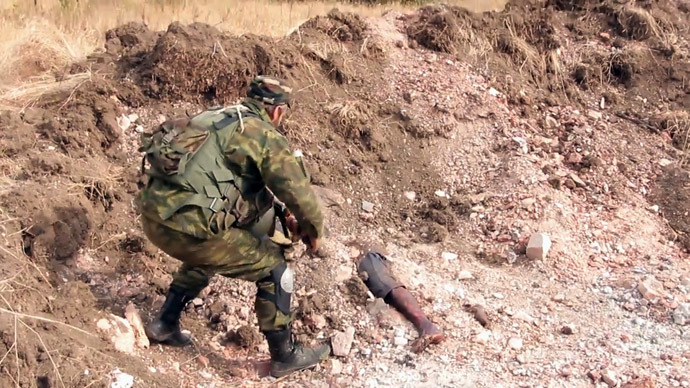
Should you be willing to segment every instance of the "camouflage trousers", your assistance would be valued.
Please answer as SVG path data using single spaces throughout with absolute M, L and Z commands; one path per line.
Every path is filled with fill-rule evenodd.
M 248 231 L 232 227 L 219 233 L 217 237 L 210 239 L 200 239 L 177 231 L 141 216 L 143 230 L 152 243 L 172 257 L 184 263 L 174 275 L 171 286 L 184 290 L 189 298 L 194 298 L 208 285 L 210 280 L 215 274 L 255 282 L 259 292 L 255 301 L 255 311 L 261 331 L 283 330 L 290 322 L 291 316 L 280 311 L 274 302 L 260 296 L 262 292 L 275 295 L 275 284 L 268 277 L 271 270 L 285 262 L 284 248 L 267 238 L 259 239 Z

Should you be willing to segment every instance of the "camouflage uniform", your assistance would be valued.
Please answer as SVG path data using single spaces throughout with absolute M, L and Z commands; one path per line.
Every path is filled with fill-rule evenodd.
M 289 149 L 286 139 L 276 130 L 266 112 L 265 104 L 289 103 L 285 86 L 275 82 L 257 78 L 252 83 L 246 100 L 238 107 L 208 111 L 191 118 L 190 125 L 218 127 L 214 124 L 236 111 L 242 111 L 241 127 L 231 131 L 228 127 L 216 129 L 217 146 L 224 158 L 224 164 L 241 182 L 238 186 L 239 198 L 235 205 L 223 203 L 227 198 L 206 193 L 210 199 L 218 199 L 209 206 L 201 205 L 193 193 L 153 176 L 137 198 L 144 233 L 154 244 L 171 256 L 184 263 L 174 277 L 171 288 L 183 290 L 187 301 L 197 296 L 215 274 L 257 282 L 258 290 L 255 308 L 261 331 L 279 330 L 285 328 L 292 319 L 286 309 L 276 307 L 276 281 L 271 279 L 271 272 L 277 268 L 285 269 L 284 247 L 271 240 L 275 226 L 274 198 L 278 197 L 295 216 L 303 232 L 313 239 L 320 238 L 323 228 L 323 217 L 304 165 Z

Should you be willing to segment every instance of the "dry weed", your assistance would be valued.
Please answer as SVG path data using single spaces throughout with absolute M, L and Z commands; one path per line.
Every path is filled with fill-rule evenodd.
M 358 138 L 362 133 L 363 126 L 371 119 L 371 115 L 366 104 L 356 100 L 354 101 L 344 101 L 340 103 L 331 104 L 327 108 L 331 116 L 331 123 L 336 126 L 336 127 L 341 134 L 347 138 Z
M 659 122 L 661 130 L 667 131 L 673 140 L 674 145 L 680 149 L 681 153 L 680 165 L 686 165 L 690 160 L 690 113 L 686 111 L 672 111 L 665 114 L 660 118 Z
M 640 40 L 644 40 L 653 37 L 659 38 L 662 30 L 656 19 L 645 9 L 629 5 L 620 8 L 616 15 L 616 19 L 620 33 L 633 39 Z
M 546 58 L 540 54 L 538 50 L 524 39 L 518 35 L 511 20 L 507 18 L 505 25 L 507 32 L 500 35 L 497 40 L 496 45 L 498 49 L 510 55 L 512 60 L 519 66 L 519 71 L 521 72 L 526 69 L 533 75 L 541 75 L 545 73 L 547 68 Z

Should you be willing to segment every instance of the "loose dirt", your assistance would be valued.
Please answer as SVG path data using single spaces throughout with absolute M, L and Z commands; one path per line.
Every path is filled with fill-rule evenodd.
M 257 330 L 253 310 L 255 285 L 218 278 L 187 308 L 182 321 L 196 341 L 189 349 L 172 349 L 154 345 L 125 353 L 116 351 L 96 325 L 110 314 L 123 317 L 126 305 L 134 303 L 147 323 L 160 305 L 178 263 L 145 241 L 133 205 L 141 157 L 137 152 L 139 134 L 167 118 L 238 100 L 254 74 L 275 74 L 295 84 L 297 102 L 281 130 L 305 156 L 312 180 L 326 206 L 329 238 L 323 252 L 312 257 L 299 250 L 292 257 L 297 273 L 295 332 L 308 343 L 354 327 L 356 338 L 349 356 L 277 382 L 285 386 L 601 386 L 600 375 L 621 385 L 638 380 L 669 387 L 688 385 L 689 331 L 675 318 L 690 298 L 687 147 L 688 65 L 688 12 L 675 2 L 543 1 L 511 1 L 504 11 L 479 14 L 448 6 L 428 6 L 409 14 L 389 13 L 373 20 L 337 11 L 309 20 L 280 41 L 258 36 L 232 36 L 205 24 L 171 24 L 166 31 L 153 31 L 133 22 L 107 32 L 105 48 L 59 76 L 91 69 L 91 78 L 72 90 L 48 95 L 23 111 L 0 113 L 0 256 L 0 365 L 2 386 L 110 386 L 118 370 L 134 376 L 137 386 L 200 386 L 273 384 L 266 374 L 267 347 Z M 450 339 L 417 355 L 409 348 L 417 334 L 401 315 L 370 298 L 354 269 L 365 245 L 384 248 L 396 274 Z M 554 245 L 545 260 L 533 261 L 524 256 L 527 242 L 532 232 L 548 233 Z M 484 328 L 464 306 L 483 305 L 492 326 Z M 644 298 L 645 283 L 653 285 L 660 298 Z

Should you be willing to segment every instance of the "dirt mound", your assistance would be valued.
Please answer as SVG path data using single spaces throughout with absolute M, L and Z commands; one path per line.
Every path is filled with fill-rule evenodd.
M 331 240 L 328 253 L 296 260 L 297 335 L 322 338 L 350 326 L 357 327 L 356 347 L 343 374 L 355 378 L 360 363 L 377 376 L 395 376 L 388 386 L 405 379 L 413 360 L 404 355 L 407 338 L 404 321 L 393 314 L 382 326 L 364 305 L 376 305 L 353 270 L 362 240 L 372 240 L 386 248 L 401 278 L 446 330 L 455 330 L 451 354 L 419 355 L 420 369 L 439 370 L 438 360 L 497 360 L 480 348 L 456 353 L 475 332 L 457 307 L 467 298 L 487 299 L 501 331 L 516 329 L 504 305 L 526 295 L 542 281 L 575 290 L 569 282 L 602 267 L 615 276 L 649 258 L 649 268 L 665 268 L 675 252 L 661 237 L 658 217 L 649 216 L 645 197 L 651 184 L 651 198 L 687 247 L 687 173 L 677 172 L 656 176 L 660 159 L 682 159 L 688 144 L 688 83 L 686 14 L 674 13 L 666 1 L 622 5 L 608 1 L 512 1 L 503 13 L 474 14 L 456 7 L 430 6 L 405 16 L 371 20 L 336 10 L 303 23 L 284 39 L 230 35 L 204 24 L 171 24 L 166 31 L 152 31 L 140 23 L 129 23 L 107 32 L 105 50 L 64 71 L 89 75 L 75 89 L 52 94 L 21 112 L 0 112 L 0 229 L 3 239 L 0 291 L 14 312 L 0 316 L 0 351 L 10 359 L 0 385 L 52 386 L 102 384 L 115 367 L 125 368 L 146 386 L 195 386 L 212 378 L 234 383 L 247 376 L 255 357 L 268 356 L 253 319 L 254 285 L 218 279 L 187 307 L 182 324 L 196 335 L 197 347 L 181 350 L 139 349 L 132 355 L 119 354 L 94 335 L 96 318 L 109 312 L 120 316 L 130 301 L 142 311 L 145 322 L 160 304 L 178 263 L 154 249 L 141 234 L 132 200 L 137 188 L 140 155 L 136 151 L 139 134 L 167 118 L 238 100 L 252 75 L 269 74 L 286 78 L 295 85 L 297 103 L 280 131 L 304 154 L 313 180 L 326 200 Z M 546 228 L 553 234 L 555 252 L 546 262 L 532 263 L 524 255 L 529 234 Z M 561 310 L 548 299 L 528 302 L 543 307 L 540 325 L 529 325 L 530 338 L 551 336 L 552 311 Z M 670 303 L 657 306 L 656 320 L 666 319 Z M 603 291 L 576 308 L 595 305 Z M 517 262 L 516 275 L 501 272 Z M 230 375 L 219 366 L 237 363 Z M 483 269 L 468 275 L 468 264 Z M 588 353 L 581 364 L 594 365 Z M 557 343 L 546 351 L 563 350 Z
M 660 176 L 653 194 L 653 200 L 660 205 L 661 210 L 668 221 L 673 230 L 674 235 L 669 237 L 672 240 L 678 240 L 686 249 L 690 251 L 690 175 L 687 170 L 676 167 L 669 167 L 664 175 Z
M 412 16 L 408 23 L 408 35 L 421 45 L 433 50 L 452 53 L 470 53 L 476 64 L 488 63 L 489 70 L 496 73 L 496 83 L 517 104 L 531 105 L 532 100 L 543 101 L 550 105 L 572 101 L 585 104 L 591 103 L 581 89 L 605 94 L 607 104 L 630 106 L 630 100 L 635 96 L 635 105 L 646 110 L 646 101 L 668 101 L 679 107 L 688 104 L 688 86 L 682 81 L 690 75 L 687 68 L 688 42 L 679 32 L 683 30 L 688 21 L 687 15 L 673 11 L 673 7 L 664 2 L 653 7 L 647 4 L 621 6 L 609 1 L 555 1 L 544 4 L 540 2 L 509 2 L 505 12 L 488 14 L 472 14 L 459 8 L 443 6 L 429 6 Z M 564 56 L 560 49 L 563 43 L 582 47 L 579 56 Z M 577 23 L 583 17 L 587 17 L 588 23 Z M 637 102 L 637 96 L 647 100 Z

